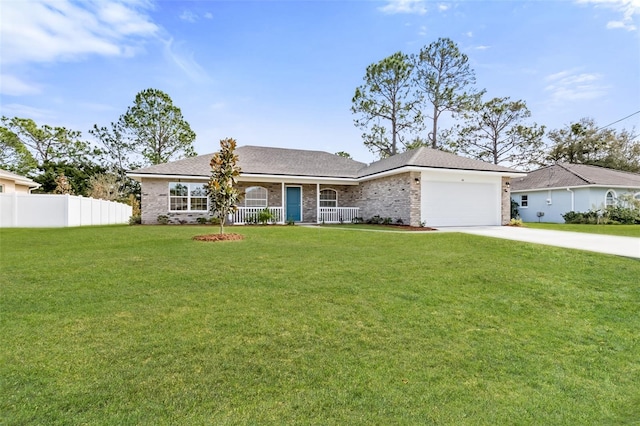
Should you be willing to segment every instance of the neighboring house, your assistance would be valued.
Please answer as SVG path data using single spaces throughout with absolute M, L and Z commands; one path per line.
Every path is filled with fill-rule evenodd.
M 29 193 L 41 185 L 28 178 L 2 169 L 0 169 L 0 193 Z
M 628 194 L 640 200 L 640 174 L 625 172 L 594 166 L 578 164 L 560 163 L 542 168 L 528 173 L 526 177 L 511 180 L 512 197 L 519 205 L 519 214 L 524 222 L 545 222 L 564 223 L 563 214 L 571 211 L 584 212 L 603 208 L 610 205 L 616 205 L 619 201 L 621 195 Z
M 350 222 L 357 217 L 367 219 L 376 215 L 415 226 L 461 226 L 506 224 L 510 218 L 510 204 L 509 179 L 526 175 L 511 169 L 427 148 L 419 148 L 378 161 L 369 165 L 325 152 L 252 146 L 243 146 L 236 149 L 241 169 L 238 186 L 245 195 L 232 221 L 236 223 L 244 223 L 262 209 L 269 208 L 280 224 L 286 221 L 318 223 Z M 197 218 L 208 216 L 208 200 L 204 186 L 210 177 L 210 163 L 213 153 L 131 171 L 127 175 L 141 183 L 142 195 L 142 223 L 149 224 L 156 223 L 159 215 L 168 215 L 173 222 L 195 222 Z

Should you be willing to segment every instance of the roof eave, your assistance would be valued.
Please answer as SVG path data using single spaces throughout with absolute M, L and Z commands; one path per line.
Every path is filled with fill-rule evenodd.
M 567 186 L 547 187 L 543 187 L 524 189 L 512 189 L 511 193 L 529 192 L 536 191 L 559 190 L 589 188 L 600 188 L 623 189 L 636 189 L 640 190 L 640 185 L 618 185 L 596 184 L 586 184 L 582 185 L 571 185 Z
M 400 167 L 368 175 L 362 176 L 357 180 L 361 181 L 365 181 L 402 173 L 411 172 L 436 171 L 441 173 L 472 174 L 476 174 L 480 173 L 486 175 L 490 175 L 514 178 L 526 176 L 527 172 L 521 172 L 513 171 L 509 172 L 505 171 L 495 171 L 471 169 L 462 169 L 439 167 L 417 166 L 402 166 Z

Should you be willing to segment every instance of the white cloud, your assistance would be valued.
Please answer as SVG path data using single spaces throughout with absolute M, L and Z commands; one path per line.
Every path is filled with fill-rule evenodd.
M 601 83 L 602 77 L 600 74 L 579 73 L 575 70 L 566 70 L 547 76 L 547 85 L 544 90 L 549 92 L 553 102 L 571 102 L 597 99 L 606 95 L 609 87 Z
M 0 37 L 2 41 L 2 54 L 1 61 L 3 65 L 36 62 L 47 62 L 75 60 L 89 54 L 109 56 L 128 56 L 137 50 L 136 46 L 141 38 L 152 37 L 159 31 L 159 27 L 150 21 L 144 10 L 147 6 L 141 3 L 123 3 L 115 1 L 90 1 L 75 3 L 68 0 L 29 0 L 3 2 L 0 20 Z
M 421 26 L 418 34 L 421 36 L 425 36 L 428 35 L 428 30 L 426 26 Z
M 33 95 L 41 93 L 41 88 L 38 86 L 24 81 L 18 77 L 14 75 L 6 74 L 0 74 L 0 93 L 6 95 L 14 96 L 27 95 Z
M 603 7 L 611 9 L 622 14 L 622 19 L 609 21 L 607 24 L 607 29 L 616 29 L 621 28 L 629 31 L 633 31 L 637 30 L 637 26 L 634 20 L 634 16 L 640 15 L 640 0 L 576 0 L 577 3 L 582 4 L 593 4 L 597 7 Z
M 209 81 L 209 77 L 207 73 L 195 60 L 192 53 L 187 52 L 183 52 L 181 43 L 174 43 L 173 39 L 169 39 L 168 41 L 163 41 L 164 45 L 164 55 L 167 60 L 175 65 L 193 81 L 200 82 L 204 82 Z
M 187 22 L 193 23 L 197 21 L 198 17 L 195 13 L 187 9 L 188 10 L 184 10 L 180 16 L 180 19 Z
M 42 119 L 50 119 L 56 116 L 52 111 L 14 103 L 8 104 L 3 104 L 2 109 L 2 114 L 6 116 L 25 117 L 31 118 L 35 120 Z
M 442 3 L 438 5 L 438 9 L 441 13 L 442 12 L 446 11 L 451 7 L 447 4 Z
M 473 48 L 476 50 L 486 50 L 490 49 L 490 46 L 484 45 L 480 45 Z
M 424 15 L 427 11 L 426 5 L 424 0 L 390 0 L 385 6 L 378 8 L 381 12 L 388 14 L 415 14 Z
M 213 19 L 213 14 L 210 12 L 208 12 L 204 14 L 204 18 L 207 19 Z

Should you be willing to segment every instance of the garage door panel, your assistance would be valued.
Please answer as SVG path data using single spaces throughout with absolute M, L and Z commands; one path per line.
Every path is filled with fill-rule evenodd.
M 428 226 L 466 226 L 499 225 L 500 217 L 499 185 L 492 183 L 454 182 L 427 182 L 423 194 L 423 206 L 422 217 Z

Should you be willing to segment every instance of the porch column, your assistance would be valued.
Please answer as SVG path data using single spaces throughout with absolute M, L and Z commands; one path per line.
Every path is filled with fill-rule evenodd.
M 282 223 L 286 223 L 285 210 L 285 183 L 286 182 L 282 181 L 281 186 L 281 203 L 282 213 L 281 211 L 282 216 L 281 221 Z
M 317 197 L 316 204 L 316 222 L 318 223 L 322 222 L 320 220 L 320 185 L 318 182 L 316 185 L 316 199 Z

